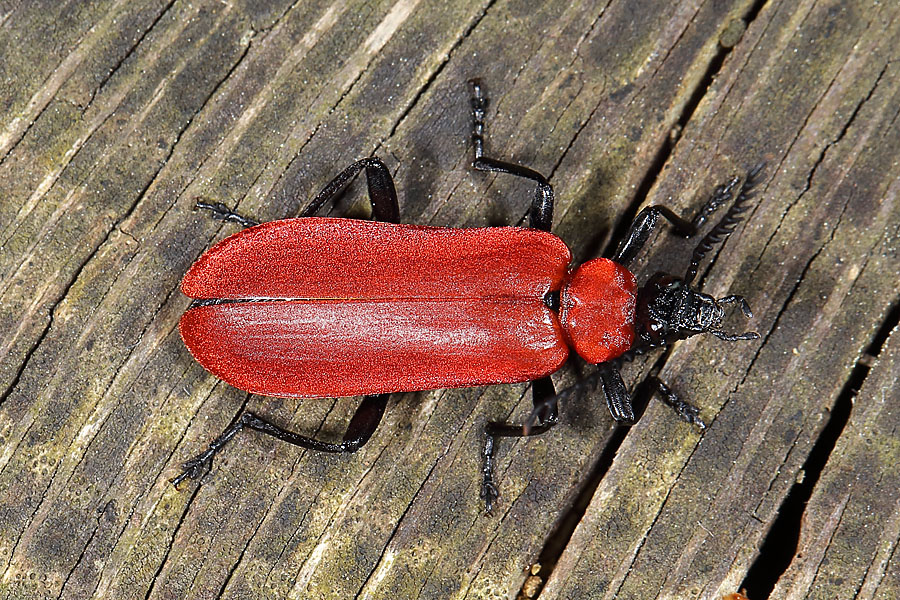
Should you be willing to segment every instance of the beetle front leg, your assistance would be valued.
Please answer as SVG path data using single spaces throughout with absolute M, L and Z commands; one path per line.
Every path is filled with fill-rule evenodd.
M 220 220 L 234 222 L 239 224 L 245 228 L 256 226 L 259 222 L 251 218 L 242 215 L 228 208 L 224 203 L 218 202 L 208 202 L 199 198 L 195 203 L 195 208 L 210 211 L 213 218 Z
M 340 453 L 357 451 L 368 441 L 377 428 L 384 413 L 390 394 L 366 395 L 352 418 L 340 443 L 332 443 L 301 435 L 282 428 L 250 411 L 244 411 L 223 433 L 210 443 L 207 450 L 182 465 L 183 472 L 170 481 L 177 487 L 185 478 L 197 479 L 208 469 L 214 456 L 239 432 L 245 428 L 250 428 L 285 442 L 304 448 L 323 452 Z
M 625 237 L 620 244 L 612 260 L 626 267 L 646 243 L 660 216 L 668 220 L 673 226 L 677 234 L 687 237 L 695 235 L 699 229 L 717 209 L 732 199 L 734 190 L 741 179 L 734 177 L 726 184 L 719 186 L 694 218 L 690 221 L 686 220 L 665 206 L 655 205 L 644 208 L 637 216 L 631 224 Z
M 613 417 L 620 423 L 630 425 L 635 421 L 631 396 L 626 389 L 617 368 L 600 369 L 600 375 L 607 401 L 608 407 Z M 686 422 L 697 425 L 701 429 L 705 429 L 706 425 L 699 416 L 699 409 L 691 404 L 679 398 L 666 384 L 656 377 L 650 377 L 648 381 L 652 387 L 651 394 L 655 392 L 659 394 L 664 402 L 674 410 Z
M 617 367 L 610 365 L 600 365 L 598 371 L 611 415 L 618 423 L 630 425 L 634 423 L 635 418 L 631 396 L 625 386 Z M 656 377 L 650 377 L 648 381 L 652 387 L 651 393 L 658 393 L 666 404 L 675 410 L 678 415 L 686 422 L 697 425 L 701 429 L 705 429 L 706 425 L 700 417 L 698 408 L 681 399 L 664 383 Z
M 559 422 L 557 397 L 552 381 L 548 376 L 532 382 L 533 407 L 532 417 L 523 425 L 511 424 L 503 422 L 488 422 L 485 428 L 486 439 L 482 454 L 483 463 L 481 497 L 485 501 L 486 511 L 489 515 L 492 511 L 493 505 L 499 496 L 499 492 L 493 481 L 495 438 L 500 437 L 527 437 L 541 434 L 549 430 Z
M 624 425 L 633 424 L 635 420 L 632 397 L 625 386 L 618 369 L 623 356 L 608 364 L 600 364 L 595 372 L 578 380 L 571 386 L 559 392 L 554 396 L 545 398 L 543 402 L 544 406 L 555 406 L 558 402 L 567 400 L 574 395 L 579 395 L 594 387 L 598 378 L 600 380 L 610 413 L 617 422 Z M 647 380 L 651 387 L 651 394 L 658 393 L 664 402 L 674 410 L 682 420 L 704 429 L 706 425 L 699 416 L 699 409 L 682 399 L 657 377 L 652 376 Z M 638 352 L 630 351 L 627 359 L 631 360 L 632 354 L 642 354 L 643 351 Z M 536 406 L 532 418 L 541 410 L 543 406 Z
M 649 382 L 653 387 L 653 391 L 658 392 L 663 401 L 669 406 L 673 408 L 683 420 L 691 424 L 695 425 L 702 430 L 706 428 L 706 423 L 699 417 L 699 409 L 691 404 L 683 400 L 664 383 L 656 377 L 650 377 Z
M 633 424 L 635 420 L 631 397 L 623 381 L 618 368 L 610 365 L 599 365 L 598 372 L 606 399 L 608 408 L 612 416 L 617 422 L 625 424 Z
M 629 264 L 646 243 L 660 216 L 664 217 L 674 226 L 677 233 L 686 236 L 694 235 L 696 229 L 691 222 L 684 219 L 669 209 L 663 206 L 654 205 L 643 209 L 631 224 L 625 237 L 620 244 L 612 260 L 624 266 Z

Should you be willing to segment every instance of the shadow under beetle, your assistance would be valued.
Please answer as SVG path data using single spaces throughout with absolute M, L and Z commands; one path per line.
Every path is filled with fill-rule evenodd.
M 201 365 L 228 383 L 246 391 L 276 397 L 317 397 L 364 396 L 340 443 L 330 443 L 287 431 L 251 412 L 245 411 L 201 454 L 186 463 L 173 484 L 202 475 L 216 453 L 243 428 L 251 428 L 300 447 L 327 452 L 354 452 L 365 444 L 378 426 L 391 392 L 532 381 L 534 410 L 525 425 L 488 422 L 483 457 L 481 494 L 489 513 L 499 493 L 492 480 L 495 437 L 539 435 L 558 423 L 558 402 L 568 391 L 557 394 L 549 376 L 564 364 L 571 348 L 597 368 L 611 416 L 623 424 L 635 421 L 631 399 L 618 370 L 622 362 L 645 352 L 700 333 L 710 333 L 726 341 L 756 339 L 756 332 L 729 334 L 721 330 L 726 304 L 737 304 L 748 318 L 752 315 L 745 299 L 733 295 L 718 299 L 690 288 L 704 255 L 732 232 L 748 205 L 762 165 L 718 188 L 693 220 L 685 220 L 661 205 L 642 209 L 612 258 L 597 258 L 570 270 L 571 256 L 563 241 L 550 233 L 555 194 L 546 178 L 529 168 L 484 156 L 484 119 L 487 101 L 478 82 L 472 81 L 474 168 L 527 178 L 537 186 L 529 212 L 530 226 L 458 229 L 401 225 L 393 178 L 379 158 L 367 158 L 352 164 L 327 185 L 297 218 L 260 224 L 219 204 L 197 203 L 218 218 L 236 222 L 247 228 L 210 248 L 190 269 L 182 281 L 182 292 L 195 300 L 180 321 L 180 332 L 187 347 Z M 683 236 L 693 236 L 716 209 L 734 199 L 730 209 L 695 248 L 684 278 L 658 273 L 639 289 L 628 266 L 662 216 Z M 311 217 L 363 169 L 366 175 L 374 221 Z M 654 377 L 654 389 L 686 421 L 704 427 L 697 410 Z

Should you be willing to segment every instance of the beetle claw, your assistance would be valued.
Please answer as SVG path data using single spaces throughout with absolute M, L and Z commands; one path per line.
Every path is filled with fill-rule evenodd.
M 760 335 L 756 331 L 747 332 L 740 334 L 728 334 L 720 330 L 711 330 L 710 333 L 724 341 L 734 341 L 755 340 L 760 338 Z
M 553 396 L 542 401 L 534 407 L 522 428 L 524 436 L 531 435 L 532 429 L 538 426 L 555 420 L 553 407 L 562 395 L 568 395 L 569 389 L 563 392 Z
M 494 502 L 499 498 L 499 493 L 498 488 L 494 485 L 492 481 L 486 480 L 483 481 L 480 496 L 485 502 L 486 509 L 485 513 L 491 516 Z
M 209 202 L 201 197 L 195 198 L 195 210 L 207 210 L 211 211 L 214 218 L 221 219 L 225 219 L 232 212 L 223 202 Z
M 695 425 L 701 430 L 705 430 L 707 426 L 699 414 L 699 409 L 692 405 L 685 403 L 686 407 L 679 412 L 682 419 L 690 424 Z
M 205 453 L 182 464 L 182 473 L 169 481 L 177 488 L 179 484 L 187 478 L 194 479 L 200 478 L 209 468 L 211 464 L 211 456 Z
M 254 220 L 239 214 L 231 210 L 228 206 L 221 202 L 210 202 L 201 197 L 195 198 L 195 210 L 208 210 L 213 218 L 219 220 L 237 223 L 244 227 L 250 227 L 260 224 Z

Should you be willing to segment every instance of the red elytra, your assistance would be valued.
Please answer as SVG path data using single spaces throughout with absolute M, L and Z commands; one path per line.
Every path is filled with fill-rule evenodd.
M 457 229 L 392 224 L 383 222 L 309 217 L 270 222 L 243 230 L 213 246 L 189 269 L 182 282 L 183 294 L 198 300 L 222 300 L 192 307 L 182 317 L 179 330 L 187 347 L 201 365 L 235 387 L 259 394 L 282 397 L 332 397 L 528 381 L 553 373 L 567 360 L 570 346 L 591 363 L 600 363 L 622 355 L 634 341 L 635 277 L 625 267 L 607 259 L 596 259 L 570 271 L 571 254 L 561 238 L 540 230 L 512 227 Z M 547 307 L 545 296 L 560 291 L 560 313 Z

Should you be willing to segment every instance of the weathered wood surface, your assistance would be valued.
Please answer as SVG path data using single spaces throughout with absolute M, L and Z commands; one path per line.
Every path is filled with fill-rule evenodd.
M 0 345 L 0 598 L 496 598 L 517 596 L 534 562 L 545 561 L 535 586 L 542 598 L 715 598 L 746 585 L 753 600 L 765 597 L 783 571 L 772 598 L 896 597 L 900 503 L 897 492 L 897 340 L 894 334 L 871 371 L 856 364 L 866 351 L 876 354 L 898 319 L 900 111 L 900 7 L 893 3 L 812 0 L 558 3 L 512 2 L 138 2 L 5 3 L 0 8 Z M 296 430 L 337 435 L 357 403 L 252 398 L 217 381 L 192 361 L 177 335 L 177 321 L 188 302 L 177 290 L 181 274 L 210 243 L 236 230 L 191 211 L 195 196 L 213 197 L 265 220 L 294 214 L 339 169 L 362 156 L 379 155 L 394 169 L 406 222 L 469 226 L 521 221 L 530 189 L 513 179 L 472 173 L 466 79 L 481 76 L 490 96 L 488 145 L 493 154 L 522 162 L 550 176 L 559 197 L 554 226 L 581 261 L 605 250 L 643 203 L 663 202 L 690 214 L 715 185 L 764 158 L 769 164 L 756 207 L 703 275 L 706 292 L 746 294 L 761 341 L 729 344 L 704 336 L 625 369 L 630 386 L 660 366 L 663 378 L 701 407 L 710 429 L 700 434 L 654 400 L 631 431 L 615 430 L 596 391 L 563 407 L 562 425 L 541 438 L 500 444 L 498 476 L 502 497 L 495 515 L 485 516 L 478 495 L 479 448 L 485 419 L 526 416 L 531 399 L 524 385 L 400 395 L 370 443 L 353 456 L 320 456 L 252 435 L 242 435 L 216 462 L 201 483 L 174 490 L 167 479 L 247 405 Z M 814 449 L 829 458 L 814 483 L 794 561 L 769 573 L 763 541 L 791 545 L 790 535 L 769 531 Z M 691 244 L 660 233 L 638 267 L 683 270 Z M 825 423 L 866 379 L 831 454 Z M 336 210 L 361 215 L 366 207 L 357 184 Z M 561 388 L 577 377 L 571 367 L 555 378 Z
M 778 583 L 773 596 L 781 598 L 840 598 L 863 597 L 900 598 L 900 562 L 897 555 L 897 540 L 900 535 L 900 513 L 898 509 L 900 481 L 896 460 L 900 437 L 900 411 L 896 401 L 900 375 L 900 337 L 895 330 L 882 357 L 867 378 L 855 402 L 852 417 L 837 445 L 804 514 L 804 526 L 796 559 Z

